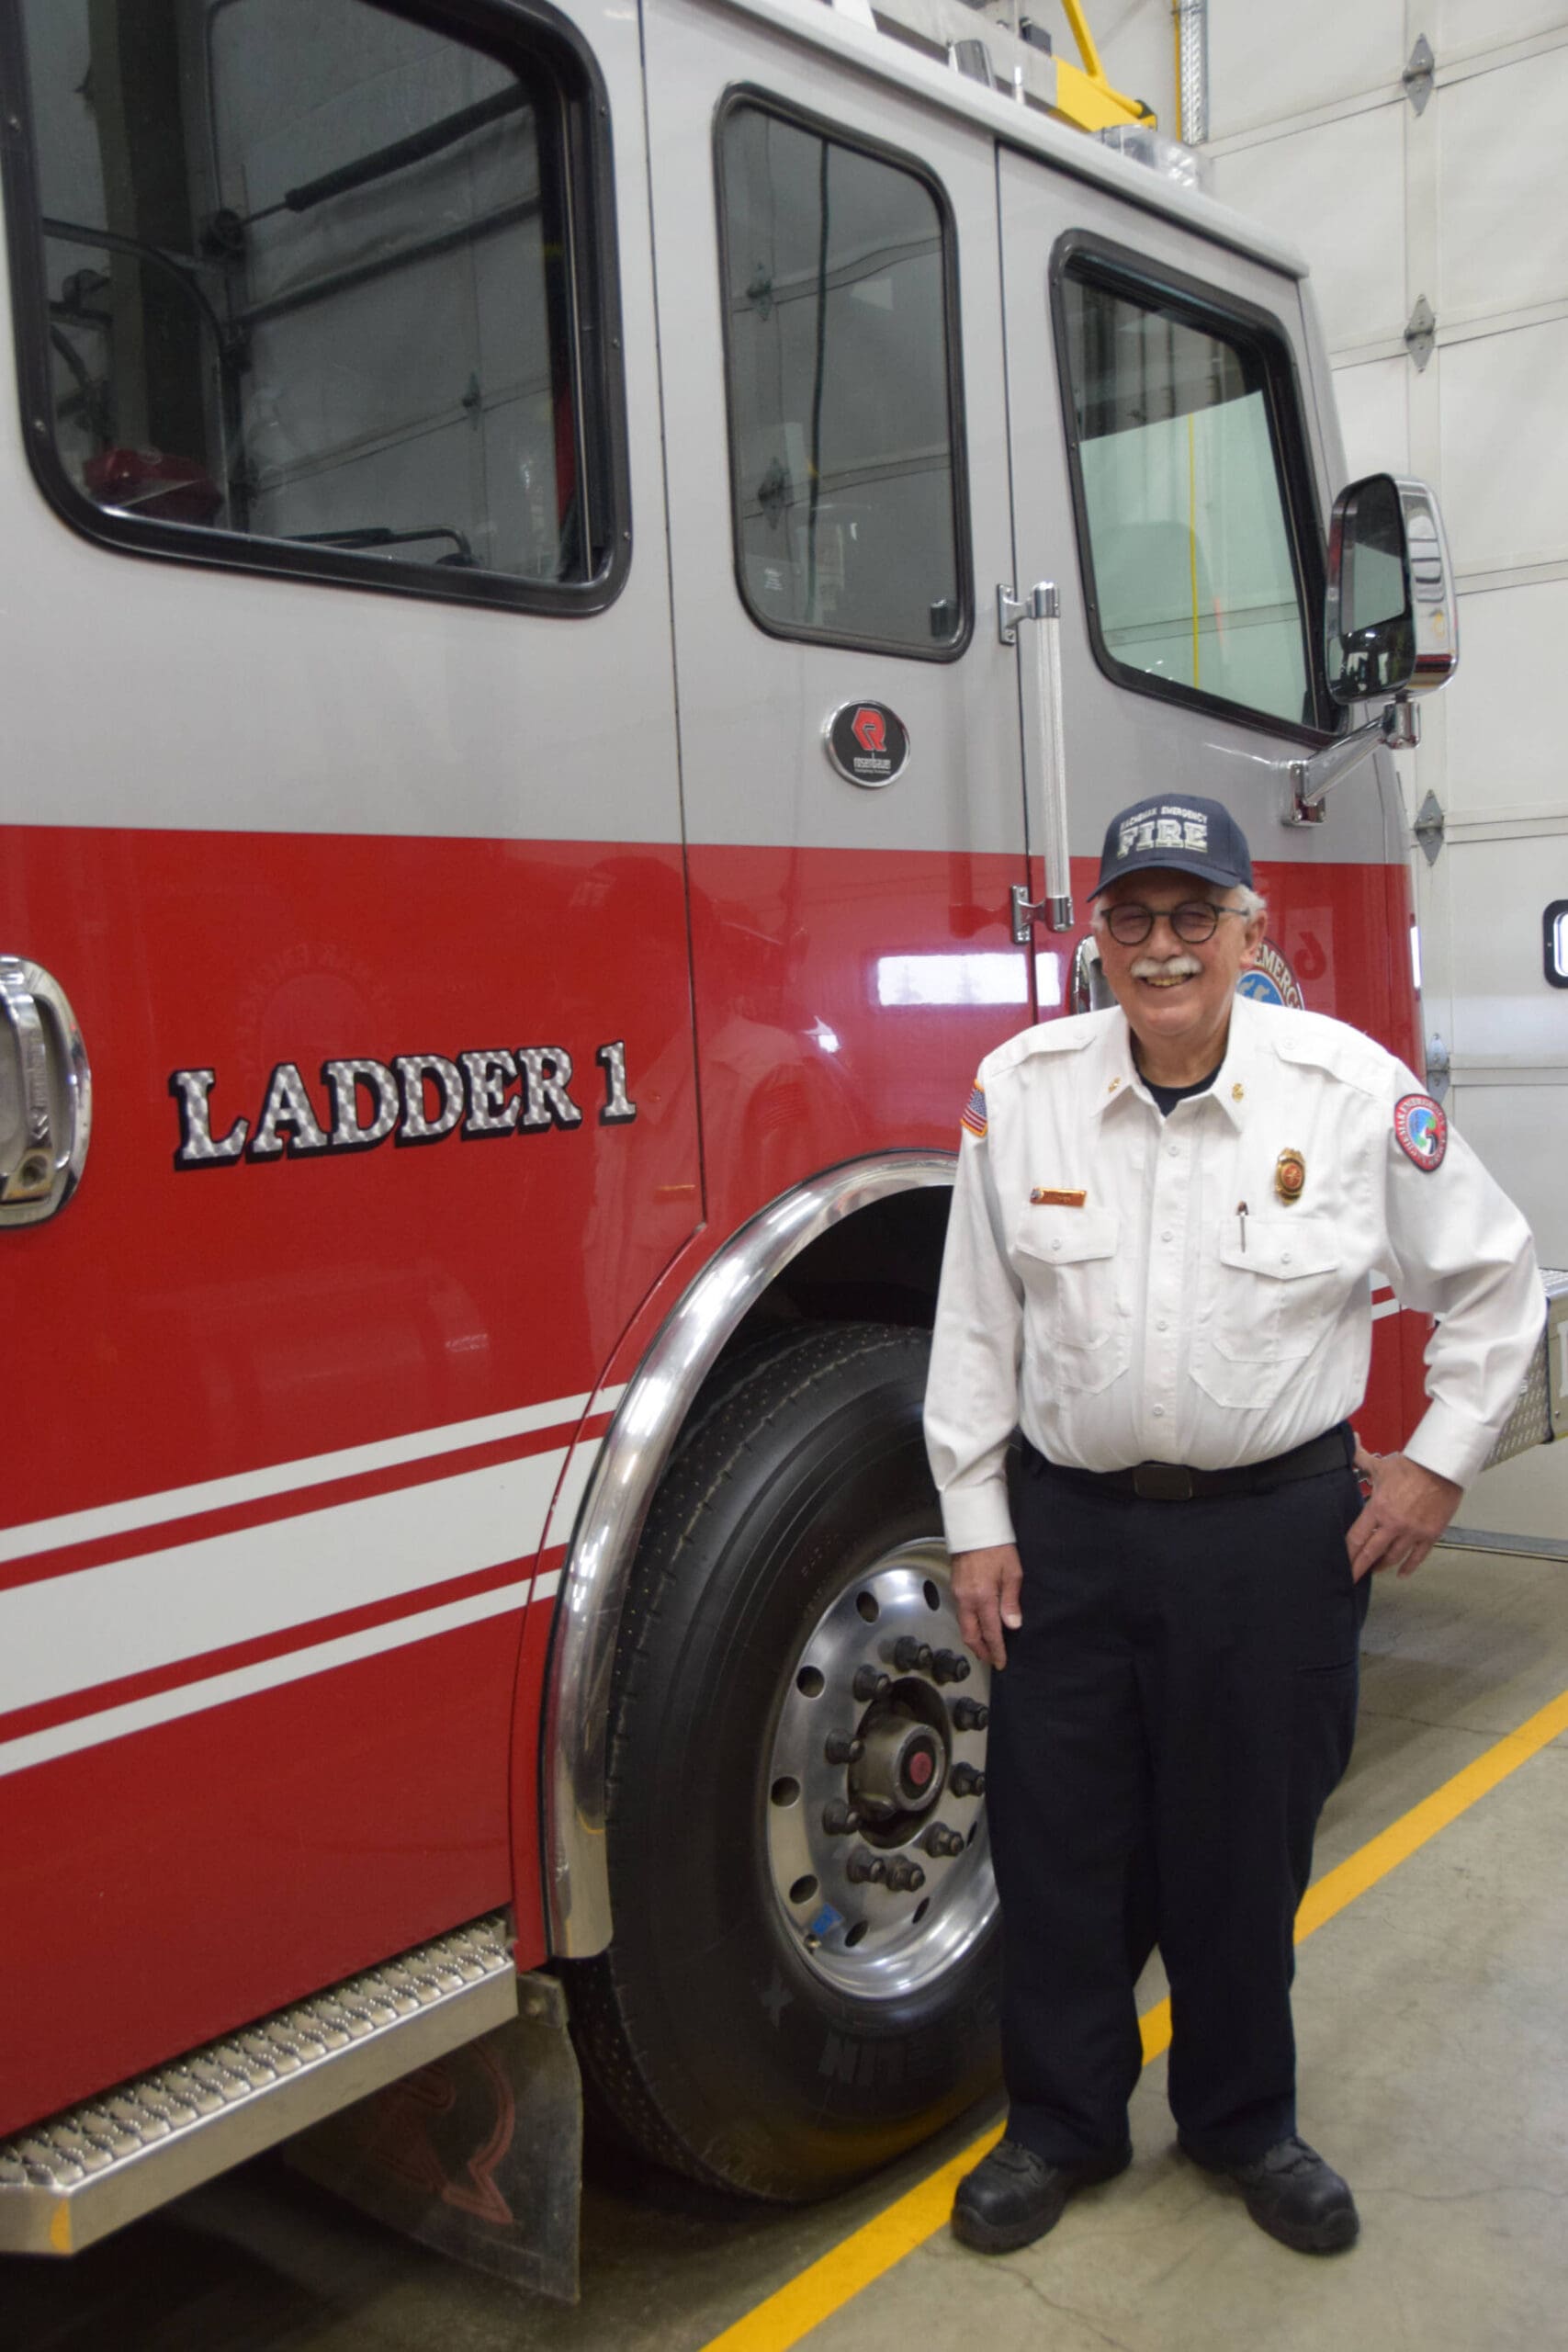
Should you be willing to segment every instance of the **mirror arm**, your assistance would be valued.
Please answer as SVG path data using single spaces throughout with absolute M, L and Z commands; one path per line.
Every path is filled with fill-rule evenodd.
M 1415 705 L 1402 694 L 1386 706 L 1377 717 L 1308 758 L 1281 763 L 1287 785 L 1287 798 L 1280 820 L 1288 826 L 1315 825 L 1324 821 L 1325 796 L 1331 788 L 1348 779 L 1382 744 L 1393 749 L 1414 748 L 1419 741 L 1419 718 Z

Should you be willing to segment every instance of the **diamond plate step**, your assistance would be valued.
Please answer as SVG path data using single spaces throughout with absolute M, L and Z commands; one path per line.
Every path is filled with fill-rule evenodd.
M 497 1913 L 378 1966 L 0 2143 L 0 2251 L 71 2254 L 207 2179 L 515 2016 L 519 1987 L 504 1917 Z
M 1542 1340 L 1509 1418 L 1483 1467 L 1490 1468 L 1533 1447 L 1568 1437 L 1568 1341 L 1562 1337 L 1562 1328 L 1568 1321 L 1568 1271 L 1546 1268 L 1541 1270 L 1546 1305 Z

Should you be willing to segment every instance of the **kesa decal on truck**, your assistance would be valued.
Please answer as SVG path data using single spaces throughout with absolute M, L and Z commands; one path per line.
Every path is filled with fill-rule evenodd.
M 1238 984 L 1238 992 L 1254 1000 L 1293 1009 L 1304 1009 L 1304 1000 L 1294 972 L 1280 950 L 1266 939 L 1256 951 L 1253 966 L 1244 972 Z
M 470 1141 L 572 1129 L 583 1125 L 584 1111 L 572 1097 L 573 1057 L 558 1045 L 463 1050 L 452 1057 L 430 1052 L 395 1056 L 389 1063 L 365 1056 L 328 1060 L 319 1066 L 324 1101 L 313 1098 L 297 1062 L 282 1062 L 271 1071 L 255 1120 L 237 1115 L 220 1137 L 213 1134 L 211 1096 L 218 1079 L 214 1068 L 176 1069 L 167 1082 L 179 1116 L 180 1140 L 173 1162 L 180 1170 L 370 1149 L 390 1139 L 398 1146 L 434 1144 L 455 1135 Z M 624 1040 L 601 1044 L 593 1057 L 603 1075 L 604 1100 L 596 1114 L 600 1125 L 625 1125 L 637 1118 L 637 1107 L 628 1097 Z

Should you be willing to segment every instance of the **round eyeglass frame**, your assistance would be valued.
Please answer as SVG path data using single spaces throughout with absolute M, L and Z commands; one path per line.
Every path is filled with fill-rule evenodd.
M 1118 944 L 1130 947 L 1144 944 L 1151 935 L 1156 922 L 1163 917 L 1177 939 L 1187 944 L 1205 944 L 1213 938 L 1222 917 L 1229 914 L 1245 920 L 1243 909 L 1217 906 L 1213 901 L 1183 901 L 1173 908 L 1156 910 L 1139 901 L 1121 901 L 1101 910 L 1105 929 Z M 1130 928 L 1119 919 L 1130 918 L 1134 928 Z

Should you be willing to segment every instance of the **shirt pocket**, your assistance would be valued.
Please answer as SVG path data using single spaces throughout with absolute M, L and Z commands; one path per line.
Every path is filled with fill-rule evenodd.
M 1125 1272 L 1119 1254 L 1120 1217 L 1106 1210 L 1031 1207 L 1015 1235 L 1014 1256 L 1025 1288 L 1028 1324 L 1047 1355 L 1043 1371 L 1047 1385 L 1077 1394 L 1096 1394 L 1126 1370 L 1130 1358 L 1130 1319 L 1125 1295 Z
M 1230 1409 L 1261 1408 L 1273 1404 L 1337 1315 L 1349 1277 L 1343 1239 L 1329 1217 L 1248 1216 L 1244 1222 L 1234 1215 L 1222 1221 L 1212 1263 L 1205 1269 L 1206 1301 L 1191 1356 L 1192 1377 L 1212 1400 Z

